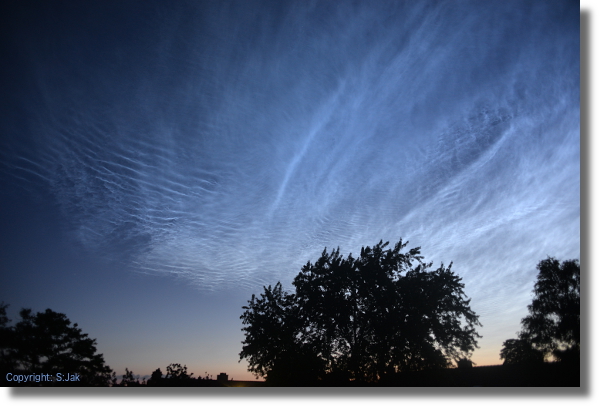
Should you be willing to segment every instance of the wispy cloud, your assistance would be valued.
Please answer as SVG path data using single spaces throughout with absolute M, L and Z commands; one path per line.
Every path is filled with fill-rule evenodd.
M 383 239 L 405 238 L 422 247 L 429 261 L 454 261 L 482 315 L 516 299 L 525 303 L 535 263 L 547 254 L 570 257 L 579 255 L 579 42 L 578 11 L 557 3 L 458 3 L 454 2 L 363 5 L 294 2 L 265 6 L 243 1 L 227 6 L 220 2 L 213 8 L 157 8 L 136 18 L 119 39 L 94 40 L 107 34 L 109 27 L 71 27 L 70 40 L 36 56 L 36 94 L 28 108 L 36 111 L 26 146 L 13 142 L 3 157 L 3 171 L 23 183 L 41 183 L 55 196 L 79 241 L 89 249 L 121 257 L 139 272 L 174 274 L 210 291 L 232 286 L 255 287 L 281 280 L 288 284 L 303 263 L 316 258 L 324 247 L 340 247 L 346 254 Z

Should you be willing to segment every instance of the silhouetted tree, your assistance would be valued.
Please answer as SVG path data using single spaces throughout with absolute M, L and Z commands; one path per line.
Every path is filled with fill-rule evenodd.
M 148 386 L 160 386 L 162 383 L 163 378 L 163 374 L 160 368 L 159 368 L 152 372 L 150 379 L 148 381 Z
M 530 340 L 526 336 L 520 335 L 519 339 L 508 339 L 503 343 L 503 347 L 501 351 L 500 358 L 504 360 L 504 364 L 536 364 L 544 362 L 544 352 L 534 348 Z
M 469 307 L 470 300 L 464 296 L 462 280 L 451 271 L 451 266 L 429 271 L 430 264 L 423 263 L 419 248 L 414 248 L 405 253 L 400 252 L 408 245 L 400 240 L 393 249 L 383 250 L 389 244 L 381 241 L 374 247 L 362 248 L 360 257 L 356 259 L 350 254 L 345 260 L 339 253 L 339 248 L 328 254 L 326 248 L 315 264 L 307 263 L 293 282 L 296 293 L 284 292 L 280 282 L 274 287 L 265 287 L 260 299 L 253 295 L 241 317 L 244 324 L 245 339 L 240 357 L 249 360 L 249 371 L 270 381 L 274 376 L 279 383 L 307 383 L 313 380 L 333 377 L 367 381 L 374 381 L 397 372 L 449 366 L 450 361 L 469 356 L 476 346 L 478 317 Z
M 6 310 L 8 308 L 8 304 L 6 304 L 2 301 L 0 304 L 0 332 L 4 333 L 9 329 L 8 324 L 11 320 L 7 317 Z
M 522 319 L 522 330 L 519 334 L 519 340 L 512 339 L 505 341 L 501 353 L 501 357 L 508 355 L 512 359 L 505 359 L 506 364 L 510 360 L 516 360 L 514 355 L 528 355 L 534 358 L 542 354 L 544 358 L 553 355 L 556 360 L 579 362 L 580 338 L 580 266 L 578 260 L 567 260 L 561 263 L 555 258 L 550 257 L 537 263 L 538 272 L 537 281 L 534 287 L 534 299 L 528 307 L 529 315 Z
M 167 366 L 167 370 L 166 379 L 169 380 L 184 380 L 191 379 L 194 373 L 188 374 L 186 365 L 182 366 L 178 363 L 173 363 Z
M 108 386 L 111 382 L 111 376 L 112 370 L 105 364 L 103 354 L 96 354 L 96 340 L 83 333 L 76 323 L 71 326 L 70 321 L 65 314 L 57 313 L 49 309 L 42 313 L 33 314 L 30 309 L 21 309 L 20 314 L 21 320 L 7 330 L 10 341 L 3 351 L 16 371 L 44 373 L 52 374 L 61 373 L 79 374 L 80 381 L 69 383 L 73 385 L 93 385 Z
M 127 387 L 137 387 L 141 386 L 139 379 L 135 378 L 133 372 L 131 371 L 126 367 L 126 372 L 122 377 L 122 379 L 120 383 L 120 386 Z
M 7 317 L 6 310 L 9 305 L 2 302 L 0 305 L 0 373 L 5 374 L 13 370 L 14 370 L 14 363 L 9 351 L 13 340 L 13 332 L 12 328 L 8 326 L 8 323 L 12 321 Z

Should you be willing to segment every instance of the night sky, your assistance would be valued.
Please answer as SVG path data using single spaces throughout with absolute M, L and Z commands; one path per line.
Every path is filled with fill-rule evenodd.
M 357 255 L 363 246 L 406 239 L 436 266 L 453 262 L 453 271 L 462 277 L 473 310 L 480 315 L 480 348 L 472 356 L 477 365 L 498 364 L 502 341 L 515 337 L 531 300 L 538 262 L 550 255 L 562 260 L 580 258 L 580 78 L 579 1 L 478 1 L 143 1 L 8 2 L 1 9 L 0 122 L 0 301 L 8 302 L 13 323 L 21 307 L 62 312 L 98 342 L 98 349 L 118 375 L 127 368 L 144 376 L 171 363 L 185 364 L 196 376 L 224 372 L 235 379 L 253 379 L 245 361 L 238 363 L 242 337 L 241 307 L 264 286 L 281 281 L 287 289 L 305 262 L 316 260 L 325 247 Z

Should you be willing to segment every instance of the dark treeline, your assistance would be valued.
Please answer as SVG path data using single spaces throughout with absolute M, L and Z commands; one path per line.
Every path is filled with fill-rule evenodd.
M 293 281 L 294 292 L 286 292 L 280 283 L 265 288 L 260 296 L 253 295 L 241 317 L 245 336 L 240 358 L 248 361 L 250 371 L 273 386 L 366 385 L 451 385 L 465 381 L 450 379 L 465 375 L 474 366 L 470 358 L 477 345 L 479 317 L 472 309 L 460 278 L 451 270 L 452 264 L 432 269 L 432 263 L 423 262 L 419 247 L 408 250 L 401 239 L 393 248 L 387 248 L 389 242 L 361 248 L 360 257 L 340 256 L 339 248 L 328 253 L 326 248 L 315 263 L 308 262 Z M 539 275 L 534 291 L 535 299 L 529 307 L 530 315 L 523 319 L 524 328 L 516 345 L 512 340 L 505 341 L 501 356 L 509 367 L 493 371 L 500 375 L 511 369 L 535 369 L 539 377 L 548 377 L 542 372 L 559 369 L 572 370 L 579 366 L 579 261 L 570 259 L 561 265 L 557 260 L 550 258 L 538 264 Z M 531 366 L 530 359 L 521 354 L 535 355 L 534 359 L 545 366 Z M 552 361 L 562 362 L 557 364 L 543 364 Z M 440 381 L 434 377 L 447 377 Z
M 72 324 L 66 315 L 47 309 L 43 312 L 33 313 L 31 309 L 22 309 L 19 313 L 21 320 L 11 326 L 6 312 L 8 304 L 0 303 L 0 368 L 4 386 L 113 386 L 117 387 L 156 386 L 170 387 L 191 386 L 213 387 L 224 386 L 223 381 L 215 380 L 207 374 L 202 377 L 195 378 L 192 373 L 188 373 L 186 365 L 173 363 L 166 367 L 165 375 L 158 367 L 148 380 L 141 380 L 126 367 L 126 373 L 120 377 L 105 363 L 103 355 L 97 353 L 96 340 L 90 338 L 79 328 L 77 323 Z
M 194 374 L 187 372 L 187 366 L 176 363 L 172 363 L 166 367 L 166 374 L 163 374 L 160 368 L 156 369 L 152 374 L 149 379 L 145 379 L 141 380 L 134 375 L 134 373 L 126 368 L 126 374 L 122 376 L 120 383 L 113 372 L 113 376 L 111 385 L 114 387 L 139 387 L 143 386 L 158 387 L 221 387 L 227 385 L 227 379 L 223 380 L 213 380 L 212 375 L 205 373 L 204 377 L 193 378 Z
M 418 247 L 405 251 L 406 243 L 401 240 L 392 248 L 381 241 L 373 247 L 363 247 L 359 257 L 340 256 L 339 248 L 328 253 L 326 249 L 315 263 L 307 262 L 293 282 L 294 292 L 284 292 L 281 282 L 265 288 L 260 296 L 252 296 L 241 317 L 245 336 L 239 357 L 248 361 L 250 372 L 269 386 L 579 386 L 580 348 L 580 268 L 578 260 L 559 261 L 553 258 L 542 259 L 537 266 L 539 273 L 533 290 L 534 296 L 516 339 L 505 340 L 500 355 L 505 365 L 474 367 L 470 357 L 477 345 L 479 318 L 472 309 L 460 278 L 451 270 L 452 264 L 432 269 L 432 263 L 425 263 Z M 187 365 L 172 363 L 163 371 L 158 367 L 150 377 L 142 380 L 127 368 L 120 377 L 105 363 L 103 355 L 97 353 L 96 342 L 63 314 L 50 310 L 34 313 L 29 309 L 21 309 L 19 321 L 11 325 L 6 313 L 7 304 L 0 303 L 0 365 L 4 386 L 25 386 L 208 387 L 258 385 L 259 382 L 231 382 L 223 373 L 214 379 L 209 374 L 197 377 L 187 371 Z

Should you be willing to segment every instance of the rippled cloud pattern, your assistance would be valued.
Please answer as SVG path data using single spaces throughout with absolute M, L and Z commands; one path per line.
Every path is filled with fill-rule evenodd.
M 28 73 L 10 116 L 3 120 L 2 177 L 33 193 L 43 189 L 58 203 L 74 237 L 86 249 L 121 259 L 134 271 L 178 276 L 207 291 L 236 287 L 255 288 L 281 280 L 288 285 L 306 261 L 314 261 L 324 248 L 340 247 L 343 253 L 359 252 L 361 246 L 402 238 L 422 248 L 427 260 L 455 264 L 455 270 L 466 279 L 467 293 L 478 300 L 481 315 L 519 295 L 528 296 L 537 262 L 546 256 L 579 257 L 579 6 L 566 2 L 282 2 L 213 2 L 120 4 L 74 5 L 37 16 L 38 31 L 21 31 L 21 54 Z

